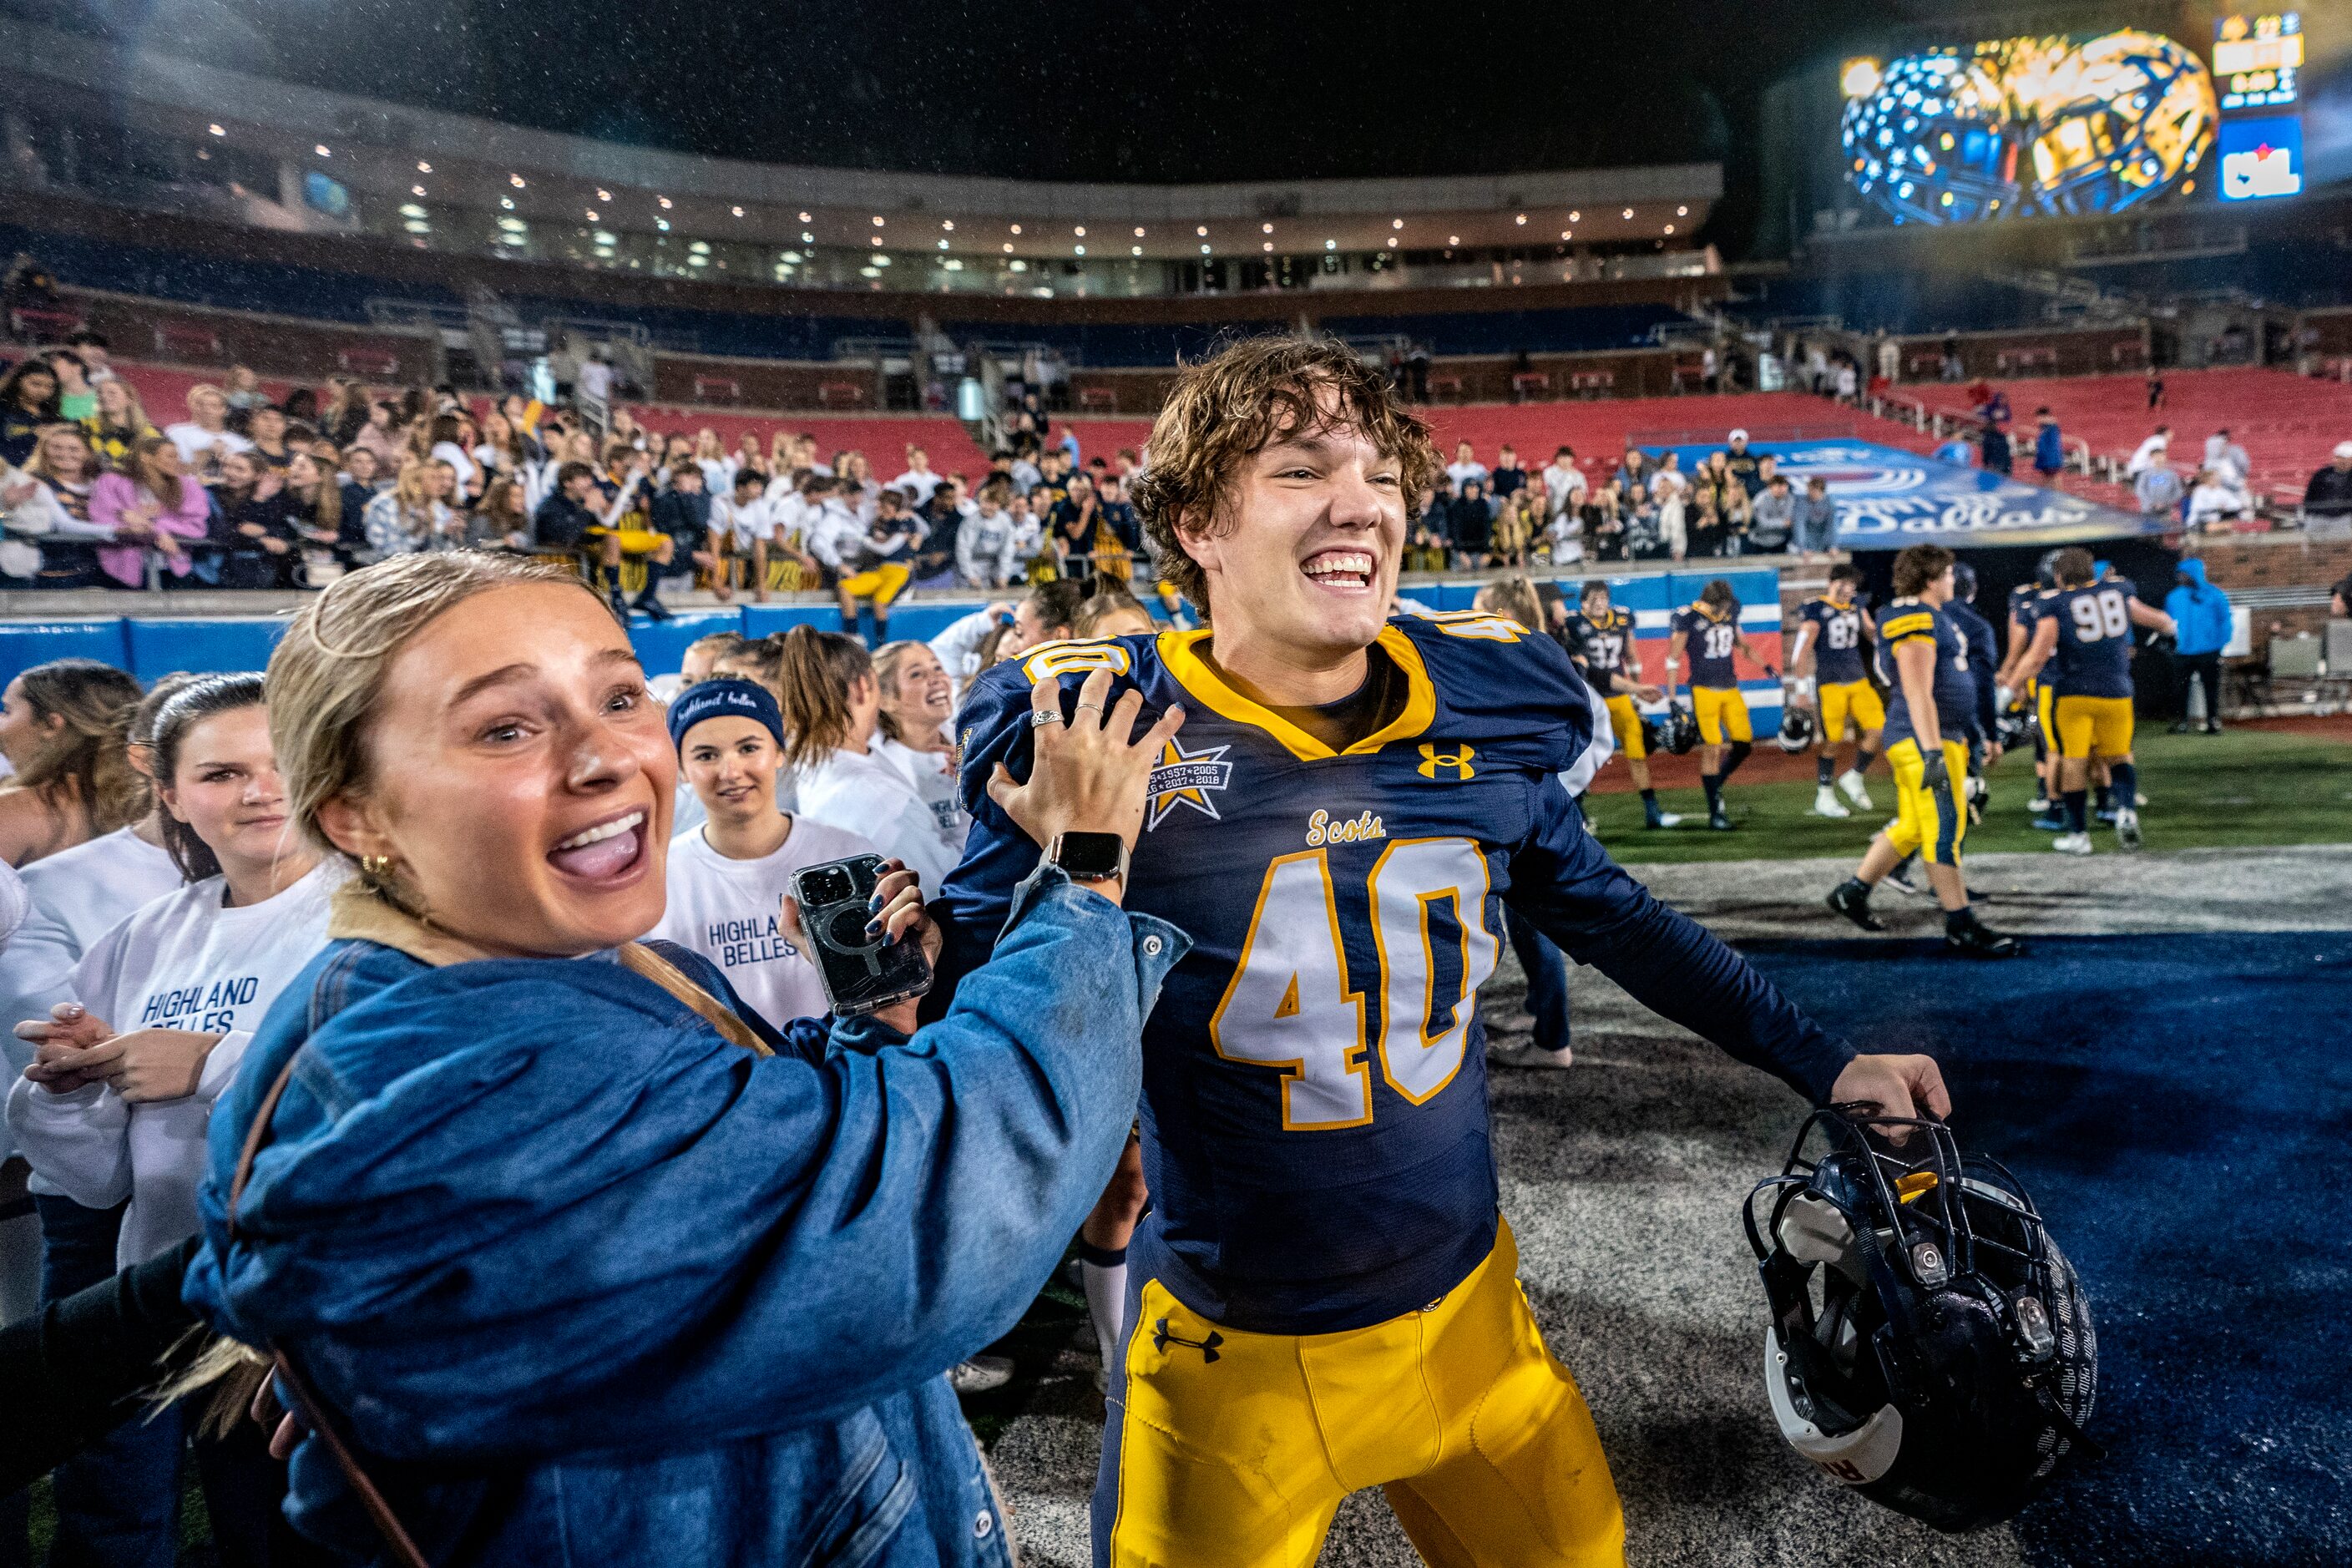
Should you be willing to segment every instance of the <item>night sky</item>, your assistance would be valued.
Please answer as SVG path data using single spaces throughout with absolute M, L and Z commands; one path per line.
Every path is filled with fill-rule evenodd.
M 630 0 L 611 6 L 549 0 L 0 0 L 1 10 L 299 81 L 616 140 L 749 159 L 1030 178 L 1166 182 L 1461 174 L 1728 159 L 1735 190 L 1751 154 L 1757 96 L 1772 80 L 1886 14 L 1865 0 L 1654 0 L 1633 4 L 1405 4 L 1399 0 L 1178 5 L 1169 0 Z

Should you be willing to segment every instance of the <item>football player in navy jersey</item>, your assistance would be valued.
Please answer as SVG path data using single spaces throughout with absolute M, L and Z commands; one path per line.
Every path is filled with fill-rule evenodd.
M 1948 610 L 1955 591 L 1955 557 L 1940 545 L 1918 544 L 1902 550 L 1893 565 L 1895 596 L 1880 622 L 1882 666 L 1892 663 L 1886 752 L 1897 788 L 1897 820 L 1874 837 L 1855 873 L 1829 895 L 1828 906 L 1869 931 L 1885 929 L 1869 909 L 1869 891 L 1915 851 L 1926 861 L 1931 888 L 1945 914 L 1947 948 L 1974 956 L 2005 958 L 2022 951 L 2014 938 L 1994 932 L 1978 921 L 1961 872 L 1959 848 L 1969 826 L 1962 787 L 1969 767 L 1969 737 L 1978 730 L 1980 696 L 1966 633 Z
M 1121 875 L 1129 906 L 1171 918 L 1194 939 L 1145 1027 L 1140 1146 L 1153 1205 L 1129 1250 L 1126 1338 L 1113 1373 L 1094 1520 L 1096 1563 L 1307 1568 L 1345 1492 L 1382 1485 L 1407 1531 L 1433 1563 L 1622 1564 L 1622 1519 L 1591 1417 L 1516 1284 L 1516 1246 L 1499 1214 L 1475 993 L 1496 962 L 1501 902 L 1652 1006 L 1822 1103 L 1864 1100 L 1895 1116 L 1949 1105 L 1935 1063 L 1924 1056 L 1861 1056 L 1800 1012 L 1739 957 L 1618 868 L 1585 831 L 1572 795 L 1610 751 L 1605 707 L 1552 639 L 1483 613 L 1388 618 L 1412 502 L 1437 468 L 1426 431 L 1344 344 L 1287 336 L 1247 339 L 1181 373 L 1154 427 L 1135 499 L 1160 569 L 1204 615 L 1202 629 L 1047 645 L 978 678 L 962 716 L 963 795 L 975 826 L 937 909 L 946 933 L 932 1009 L 986 951 L 1039 850 L 990 798 L 989 781 L 1026 772 L 1034 728 L 1057 721 L 1093 671 L 1142 694 L 1145 715 L 1181 706 L 1188 717 L 1150 784 L 1147 826 Z
M 1874 622 L 1856 600 L 1862 574 L 1850 563 L 1831 567 L 1825 593 L 1802 604 L 1798 641 L 1788 660 L 1792 671 L 1807 648 L 1813 650 L 1816 709 L 1819 718 L 1815 814 L 1832 818 L 1846 818 L 1852 813 L 1837 800 L 1840 788 L 1858 809 L 1871 809 L 1864 775 L 1881 749 L 1885 706 L 1865 668 L 1865 646 L 1877 637 Z M 1835 752 L 1850 723 L 1856 736 L 1853 763 L 1841 778 L 1835 769 Z
M 1734 667 L 1734 651 L 1762 666 L 1768 677 L 1779 672 L 1762 659 L 1739 628 L 1740 607 L 1727 579 L 1717 578 L 1706 583 L 1698 600 L 1674 614 L 1670 623 L 1667 691 L 1670 697 L 1678 667 L 1686 674 L 1701 738 L 1701 782 L 1709 809 L 1709 828 L 1727 831 L 1734 826 L 1723 801 L 1721 791 L 1752 751 L 1752 726 Z
M 2060 588 L 2043 607 L 2017 675 L 2031 681 L 2054 660 L 2054 677 L 2044 684 L 2055 692 L 2048 710 L 2054 718 L 2066 828 L 2052 844 L 2059 853 L 2092 854 L 2088 827 L 2088 793 L 2094 754 L 2109 769 L 2116 810 L 2114 825 L 2120 848 L 2135 851 L 2142 843 L 2133 751 L 2134 714 L 2130 663 L 2135 626 L 2171 633 L 2177 629 L 2171 616 L 2139 601 L 2127 579 L 2106 579 L 2087 550 L 2062 550 L 2054 563 Z
M 2035 579 L 2012 587 L 2008 596 L 2007 655 L 1996 679 L 1996 704 L 2003 712 L 2015 701 L 2022 701 L 2034 715 L 2034 748 L 2037 790 L 2029 808 L 2035 816 L 2035 826 L 2055 831 L 2063 829 L 2063 817 L 2056 816 L 2061 791 L 2056 781 L 2057 759 L 2053 730 L 2054 719 L 2048 706 L 2045 683 L 2022 681 L 2017 677 L 2032 641 L 2041 610 L 2058 590 L 2054 564 L 2059 550 L 2046 551 L 2037 563 Z
M 1604 697 L 1616 749 L 1625 758 L 1629 773 L 1643 800 L 1647 827 L 1657 829 L 1676 826 L 1682 818 L 1660 808 L 1648 768 L 1646 738 L 1636 701 L 1656 702 L 1664 697 L 1662 689 L 1643 683 L 1633 615 L 1613 606 L 1608 582 L 1595 577 L 1582 584 L 1578 612 L 1567 617 L 1566 644 L 1581 677 Z

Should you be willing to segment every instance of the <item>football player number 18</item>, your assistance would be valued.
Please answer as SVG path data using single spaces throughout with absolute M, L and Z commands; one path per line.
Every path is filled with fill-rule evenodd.
M 1223 1058 L 1282 1068 L 1282 1112 L 1285 1130 L 1309 1131 L 1363 1125 L 1373 1118 L 1365 995 L 1351 988 L 1328 850 L 1278 857 L 1267 868 L 1234 976 L 1210 1023 L 1212 1046 Z M 1413 1104 L 1424 1103 L 1445 1087 L 1460 1068 L 1468 1040 L 1476 992 L 1498 962 L 1498 942 L 1485 925 L 1488 879 L 1485 858 L 1475 842 L 1462 837 L 1394 841 L 1381 856 L 1367 878 L 1379 963 L 1380 1070 L 1393 1089 Z M 1439 943 L 1458 947 L 1459 957 L 1440 996 Z

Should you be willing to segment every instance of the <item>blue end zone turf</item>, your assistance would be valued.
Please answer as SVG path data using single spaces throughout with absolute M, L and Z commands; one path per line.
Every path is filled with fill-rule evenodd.
M 2039 1500 L 2017 1523 L 2031 1562 L 2065 1565 L 2311 1564 L 2352 1563 L 2352 932 L 2035 938 L 2026 959 L 1986 965 L 1947 958 L 1931 944 L 1853 942 L 1752 945 L 1748 955 L 1799 1002 L 1867 1049 L 1931 1051 L 1945 1065 L 1962 1149 L 2000 1158 L 2023 1179 L 2090 1290 L 2101 1347 L 2101 1396 L 2091 1431 L 2111 1452 Z

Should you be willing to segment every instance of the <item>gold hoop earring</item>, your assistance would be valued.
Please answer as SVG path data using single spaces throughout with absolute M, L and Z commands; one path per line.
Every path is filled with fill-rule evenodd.
M 360 867 L 363 874 L 373 879 L 380 879 L 387 877 L 393 865 L 393 858 L 386 856 L 365 856 L 361 858 Z

